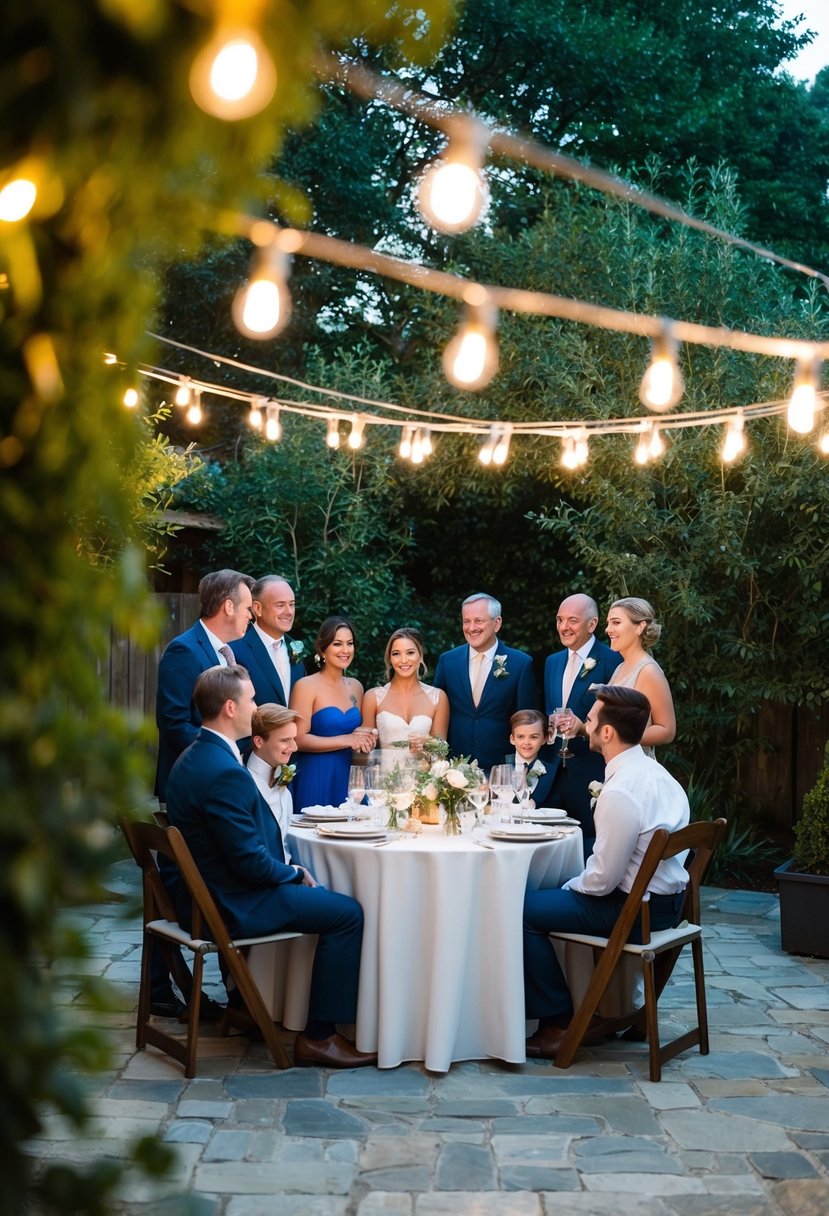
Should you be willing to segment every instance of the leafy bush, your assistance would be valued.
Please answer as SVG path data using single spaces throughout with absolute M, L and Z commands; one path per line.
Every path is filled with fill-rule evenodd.
M 795 835 L 794 859 L 799 869 L 817 874 L 829 875 L 829 764 L 822 770 L 813 788 L 804 796 L 801 816 L 794 829 Z

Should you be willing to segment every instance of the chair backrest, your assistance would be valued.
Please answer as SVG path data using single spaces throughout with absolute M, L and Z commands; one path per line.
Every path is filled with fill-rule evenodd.
M 641 912 L 642 943 L 647 944 L 650 939 L 650 923 L 648 901 L 642 902 L 659 863 L 687 850 L 693 854 L 687 865 L 688 880 L 681 916 L 699 924 L 699 889 L 726 828 L 726 819 L 720 818 L 714 821 L 698 821 L 672 833 L 662 827 L 655 831 L 644 855 L 628 898 L 622 908 L 614 933 L 618 932 L 624 941 L 628 940 L 635 923 Z
M 231 938 L 224 920 L 197 867 L 183 836 L 177 828 L 160 826 L 154 823 L 135 821 L 124 821 L 121 825 L 134 856 L 144 874 L 145 921 L 155 919 L 155 913 L 166 919 L 177 920 L 177 914 L 159 873 L 154 853 L 160 854 L 173 862 L 190 897 L 192 909 L 191 931 L 194 938 L 202 938 L 206 926 L 207 934 L 222 952 L 231 948 Z

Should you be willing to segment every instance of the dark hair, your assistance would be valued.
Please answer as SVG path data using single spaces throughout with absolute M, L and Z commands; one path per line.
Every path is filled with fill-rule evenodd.
M 411 640 L 418 650 L 420 658 L 417 670 L 418 679 L 422 679 L 427 669 L 424 657 L 425 648 L 422 636 L 415 627 L 401 627 L 393 632 L 390 636 L 384 652 L 385 673 L 387 681 L 391 676 L 391 653 L 395 641 L 405 639 Z
M 647 697 L 635 689 L 619 685 L 599 685 L 595 691 L 597 700 L 601 705 L 596 719 L 599 726 L 606 724 L 614 728 L 621 742 L 630 745 L 634 745 L 640 742 L 649 720 L 651 711 L 650 703 Z
M 248 670 L 240 665 L 231 665 L 225 666 L 217 665 L 206 670 L 199 675 L 193 690 L 193 701 L 203 721 L 210 721 L 218 717 L 224 704 L 229 700 L 237 701 L 241 693 L 241 685 L 246 681 L 250 681 Z
M 218 571 L 209 573 L 201 579 L 198 589 L 200 605 L 200 617 L 206 619 L 213 617 L 220 609 L 225 600 L 230 598 L 236 606 L 240 600 L 239 587 L 243 584 L 251 589 L 255 582 L 250 576 L 234 570 L 223 569 Z
M 547 729 L 547 721 L 545 717 L 539 710 L 531 709 L 523 709 L 515 712 L 510 719 L 511 734 L 518 726 L 540 725 L 545 734 Z
M 351 633 L 356 648 L 356 639 L 353 626 L 345 616 L 329 616 L 321 623 L 315 642 L 315 656 L 318 663 L 322 660 L 325 651 L 334 641 L 337 631 L 341 628 L 347 628 Z

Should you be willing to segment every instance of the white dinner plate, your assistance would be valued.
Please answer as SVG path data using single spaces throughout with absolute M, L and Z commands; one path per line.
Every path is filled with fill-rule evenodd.
M 377 839 L 384 838 L 387 834 L 386 829 L 368 822 L 318 824 L 316 830 L 318 835 L 328 837 L 359 839 Z
M 532 810 L 527 813 L 526 818 L 535 823 L 551 823 L 560 821 L 568 818 L 567 810 L 555 808 L 540 808 L 542 809 Z
M 557 831 L 531 823 L 522 823 L 520 824 L 506 825 L 501 829 L 491 828 L 488 833 L 493 839 L 516 841 L 539 841 L 560 839 L 561 834 Z
M 301 813 L 304 819 L 315 823 L 320 822 L 329 822 L 346 821 L 349 815 L 340 807 L 315 805 L 304 808 Z

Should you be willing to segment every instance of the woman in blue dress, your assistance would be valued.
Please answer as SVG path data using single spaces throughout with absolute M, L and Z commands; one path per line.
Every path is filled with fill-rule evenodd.
M 375 745 L 377 732 L 361 727 L 363 686 L 355 679 L 347 676 L 346 672 L 354 657 L 355 645 L 353 628 L 345 617 L 327 617 L 320 627 L 315 644 L 315 662 L 320 666 L 320 672 L 298 679 L 291 693 L 290 707 L 300 715 L 297 722 L 298 770 L 293 787 L 294 806 L 296 811 L 315 805 L 338 806 L 348 796 L 348 781 L 353 751 L 370 752 Z

